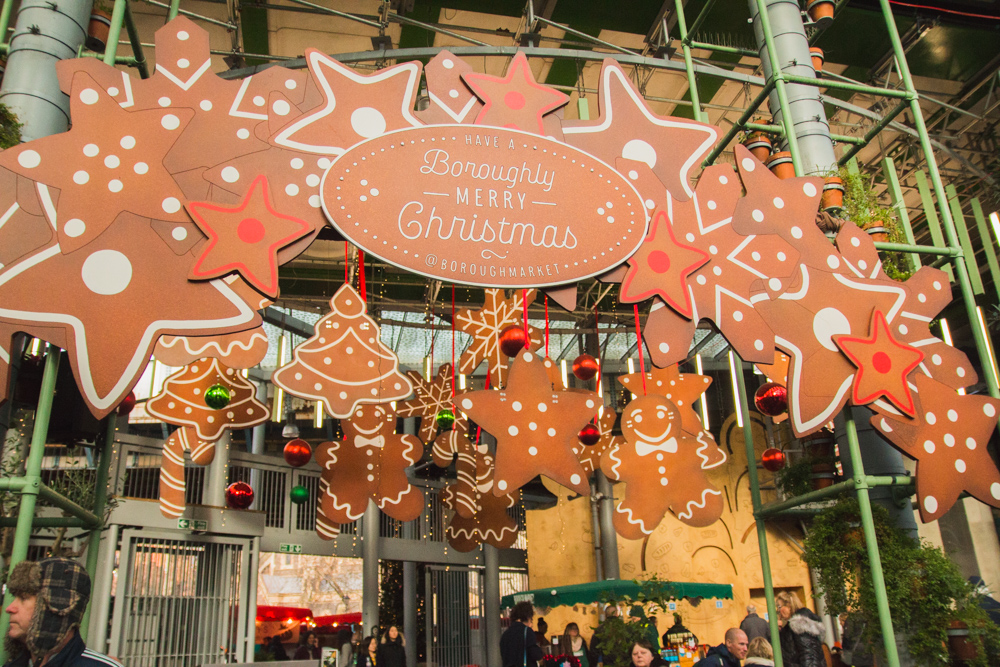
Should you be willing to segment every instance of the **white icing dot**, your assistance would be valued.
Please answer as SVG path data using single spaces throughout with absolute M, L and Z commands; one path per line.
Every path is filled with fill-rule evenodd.
M 579 484 L 581 481 L 580 475 L 575 473 L 571 475 L 570 480 L 572 484 Z
M 775 208 L 779 209 L 783 208 L 784 204 L 783 200 L 779 197 L 775 197 L 773 200 L 773 204 Z
M 755 168 L 755 163 L 752 159 L 748 158 L 742 158 L 741 165 L 744 170 L 748 172 L 752 172 Z
M 472 408 L 473 407 L 473 403 L 470 399 L 466 398 L 464 399 L 463 399 L 461 404 L 462 404 L 463 409 L 468 410 Z
M 91 143 L 84 146 L 83 151 L 84 155 L 88 157 L 93 157 L 99 154 L 99 147 L 95 144 Z
M 831 269 L 835 269 L 839 268 L 840 262 L 839 258 L 834 255 L 829 255 L 827 259 L 827 264 Z
M 936 513 L 938 506 L 938 502 L 935 497 L 931 496 L 927 496 L 924 500 L 924 506 L 927 511 L 932 514 Z
M 104 162 L 105 166 L 112 169 L 117 168 L 120 164 L 120 160 L 117 156 L 112 154 L 105 157 Z
M 107 92 L 110 96 L 114 97 L 118 95 L 120 91 L 117 87 L 108 87 Z
M 551 437 L 554 437 L 556 434 L 556 429 L 552 427 L 551 427 L 547 430 L 547 434 Z
M 973 450 L 976 448 L 977 444 L 976 440 L 972 437 L 968 437 L 965 443 L 968 449 Z
M 959 377 L 963 377 L 966 375 L 966 371 L 964 367 L 959 366 L 955 371 L 958 376 Z
M 777 291 L 781 289 L 782 285 L 781 280 L 777 278 L 770 278 L 768 282 L 769 288 L 773 291 Z
M 236 134 L 239 139 L 245 139 L 249 138 L 250 134 L 248 129 L 244 128 L 240 128 Z
M 177 129 L 181 125 L 178 117 L 172 114 L 167 114 L 162 117 L 161 122 L 162 127 L 170 131 Z
M 695 234 L 688 232 L 685 237 L 688 242 L 694 242 L 695 240 Z
M 705 275 L 699 274 L 696 278 L 697 283 L 700 285 L 704 285 L 707 283 L 707 279 Z
M 306 178 L 306 184 L 311 187 L 317 187 L 320 183 L 320 176 L 316 174 L 309 174 Z
M 182 58 L 177 61 L 177 64 L 178 68 L 183 69 L 187 69 L 190 65 L 190 61 L 184 58 Z
M 547 404 L 543 402 L 540 402 L 537 407 L 538 411 L 543 413 L 547 411 Z
M 658 349 L 660 352 L 665 354 L 669 352 L 669 347 L 668 343 L 664 342 L 660 342 L 658 346 Z
M 131 281 L 132 275 L 132 265 L 128 258 L 122 253 L 116 250 L 105 249 L 94 252 L 84 261 L 81 271 L 81 276 L 86 287 L 96 294 L 108 296 L 118 294 L 125 290 Z
M 756 251 L 752 252 L 751 256 L 754 261 L 760 261 L 761 257 L 760 253 Z
M 120 180 L 116 179 L 112 179 L 108 184 L 108 188 L 110 192 L 116 193 L 120 192 L 123 188 L 123 184 Z
M 181 41 L 185 41 L 189 38 L 189 34 L 185 31 L 182 30 L 177 32 L 177 39 Z
M 449 96 L 453 99 L 455 99 L 459 97 L 459 91 L 455 89 L 451 89 L 449 92 Z
M 898 328 L 899 333 L 904 335 L 908 333 L 908 329 L 905 324 L 900 324 Z
M 505 490 L 508 486 L 507 482 L 504 480 L 499 480 L 497 483 L 497 488 L 501 490 L 501 491 Z
M 593 408 L 595 404 L 593 400 L 592 399 L 588 399 L 586 402 L 586 407 L 589 408 Z
M 933 281 L 933 286 L 935 290 L 939 290 L 943 287 L 940 281 Z
M 266 101 L 263 96 L 257 95 L 252 100 L 253 104 L 258 107 L 261 107 L 265 105 Z
M 172 230 L 171 234 L 174 239 L 178 241 L 182 241 L 187 238 L 188 232 L 186 228 L 182 226 L 178 226 Z
M 80 92 L 79 97 L 80 101 L 87 105 L 93 105 L 99 101 L 99 95 L 97 91 L 91 88 L 86 88 Z
M 764 215 L 762 211 L 758 209 L 754 209 L 751 214 L 753 219 L 757 222 L 763 222 L 764 218 Z
M 821 345 L 832 352 L 840 350 L 832 339 L 834 335 L 851 333 L 850 322 L 844 314 L 835 308 L 831 307 L 822 308 L 814 317 L 813 326 L 814 335 Z
M 514 436 L 518 435 L 519 431 L 517 427 L 518 426 L 512 425 L 508 428 L 508 431 L 509 435 Z
M 927 412 L 925 415 L 925 420 L 928 424 L 933 425 L 936 423 L 936 415 L 932 412 Z
M 791 236 L 796 239 L 801 239 L 803 235 L 802 230 L 797 226 L 793 226 L 790 230 Z
M 817 190 L 815 186 L 811 183 L 808 182 L 803 185 L 803 192 L 809 197 L 813 197 L 817 194 Z
M 18 161 L 21 166 L 25 168 L 36 168 L 40 163 L 40 157 L 39 153 L 32 149 L 28 149 L 21 152 L 18 156 Z
M 299 186 L 293 183 L 289 184 L 285 187 L 285 193 L 290 196 L 296 196 L 299 192 Z
M 983 407 L 983 411 L 986 416 L 991 418 L 996 415 L 996 411 L 993 405 L 989 403 L 985 403 Z
M 135 147 L 136 141 L 134 137 L 130 135 L 125 135 L 120 141 L 120 146 L 125 149 L 129 150 Z
M 174 197 L 168 197 L 163 200 L 161 205 L 163 210 L 168 213 L 172 214 L 177 212 L 181 209 L 181 205 L 178 199 Z
M 785 261 L 786 257 L 785 253 L 779 251 L 776 255 L 777 260 L 782 262 Z
M 754 341 L 754 346 L 758 351 L 762 351 L 764 349 L 764 345 L 763 341 L 758 339 Z
M 661 476 L 660 481 L 661 486 L 667 486 L 668 484 L 668 480 L 666 477 L 662 477 Z
M 234 183 L 240 179 L 240 173 L 234 166 L 228 166 L 223 168 L 220 174 L 221 178 L 228 183 Z
M 304 161 L 300 158 L 296 157 L 291 160 L 289 164 L 293 169 L 298 170 L 304 168 Z
M 949 447 L 953 447 L 956 441 L 954 436 L 949 433 L 944 435 L 943 440 L 945 444 Z
M 322 169 L 327 169 L 332 163 L 327 157 L 322 157 L 317 160 L 317 166 Z
M 860 259 L 859 261 L 858 259 L 858 264 L 859 268 L 863 270 L 867 269 L 867 263 L 864 259 Z
M 309 205 L 314 208 L 320 208 L 321 204 L 321 198 L 317 195 L 314 194 L 309 197 L 308 202 Z
M 707 206 L 709 210 L 714 210 L 717 208 L 717 204 L 714 200 L 710 200 L 707 202 Z
M 861 246 L 860 245 L 860 239 L 857 237 L 852 237 L 850 240 L 852 246 L 857 247 Z
M 630 180 L 634 180 L 638 179 L 639 175 L 637 171 L 635 170 L 631 170 L 628 172 L 628 176 Z
M 532 456 L 533 456 L 537 455 L 538 451 L 536 447 L 532 446 L 528 448 L 528 453 Z
M 734 311 L 733 315 L 733 319 L 738 322 L 742 321 L 743 319 L 743 315 L 741 311 Z
M 638 139 L 632 139 L 626 143 L 622 149 L 622 157 L 628 159 L 643 162 L 652 169 L 656 165 L 657 159 L 657 153 L 653 146 L 644 140 Z
M 158 100 L 158 104 L 162 107 L 169 107 L 171 104 L 171 99 L 167 97 L 163 96 L 165 97 L 160 97 Z
M 925 294 L 921 293 L 920 292 L 917 296 L 919 302 L 924 303 L 926 302 L 927 298 Z
M 718 253 L 718 247 L 714 245 L 710 245 L 709 250 L 710 254 L 714 255 Z
M 272 109 L 274 113 L 280 116 L 284 116 L 289 114 L 291 110 L 290 104 L 286 100 L 278 99 L 272 105 Z
M 286 89 L 293 90 L 297 87 L 297 82 L 293 79 L 287 79 L 284 84 L 286 88 Z
M 63 230 L 66 235 L 74 238 L 78 237 L 86 231 L 85 223 L 80 218 L 73 218 L 66 222 Z
M 351 127 L 357 134 L 365 138 L 370 138 L 378 136 L 386 132 L 387 122 L 381 112 L 371 107 L 360 107 L 352 112 L 351 117 Z
M 81 170 L 73 173 L 73 180 L 76 184 L 83 185 L 89 181 L 89 174 L 85 171 Z
M 531 352 L 527 351 L 525 351 L 522 356 L 523 361 L 527 362 L 531 362 L 534 358 L 534 357 Z
M 452 69 L 454 66 L 454 62 L 449 58 L 445 58 L 442 62 L 442 66 L 446 69 Z
M 199 102 L 199 107 L 204 111 L 208 111 L 212 110 L 213 106 L 212 102 L 206 99 Z
M 133 167 L 134 172 L 139 175 L 145 175 L 148 171 L 148 165 L 144 162 L 137 162 Z

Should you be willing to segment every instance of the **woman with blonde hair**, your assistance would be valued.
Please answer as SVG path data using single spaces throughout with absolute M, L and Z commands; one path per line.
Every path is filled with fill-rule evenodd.
M 773 653 L 772 648 L 768 640 L 763 637 L 757 637 L 749 642 L 748 649 L 744 664 L 745 667 L 756 665 L 767 667 L 774 667 Z
M 784 667 L 826 667 L 827 663 L 823 649 L 823 641 L 825 637 L 825 629 L 820 618 L 808 608 L 803 607 L 797 595 L 792 592 L 783 591 L 774 598 L 779 616 L 781 652 Z

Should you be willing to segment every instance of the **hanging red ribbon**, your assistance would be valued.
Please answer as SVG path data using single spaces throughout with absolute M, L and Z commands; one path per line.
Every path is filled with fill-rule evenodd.
M 639 315 L 638 305 L 634 304 L 635 327 L 637 343 L 637 349 L 639 354 L 640 366 L 640 370 L 642 379 L 643 391 L 643 396 L 647 395 L 646 376 L 644 366 L 644 358 Z
M 597 343 L 598 348 L 596 382 L 599 394 L 601 389 L 602 379 L 603 355 L 604 351 L 601 346 L 599 324 L 599 314 L 597 304 L 595 304 L 594 309 L 595 326 Z M 596 415 L 592 420 L 592 422 L 596 423 Z
M 530 343 L 528 323 L 527 289 L 522 289 L 522 309 L 523 313 L 522 316 L 525 341 L 524 345 L 525 349 L 530 349 Z
M 544 301 L 545 315 L 545 356 L 549 358 L 549 339 L 550 335 L 549 330 L 549 320 L 548 303 L 548 299 L 547 294 Z
M 359 248 L 358 253 L 359 286 L 360 295 L 364 302 L 367 302 L 364 263 L 364 253 Z

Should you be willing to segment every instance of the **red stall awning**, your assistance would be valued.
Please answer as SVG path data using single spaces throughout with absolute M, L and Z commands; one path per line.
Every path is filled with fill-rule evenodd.
M 312 613 L 310 609 L 304 608 L 277 606 L 258 606 L 257 611 L 256 620 L 262 622 L 270 622 L 292 620 L 307 620 L 312 619 Z

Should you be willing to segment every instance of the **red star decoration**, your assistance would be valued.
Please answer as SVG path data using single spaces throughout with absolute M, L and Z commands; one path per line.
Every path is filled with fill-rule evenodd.
M 599 399 L 594 392 L 580 390 L 558 391 L 552 389 L 540 356 L 524 350 L 512 362 L 507 388 L 499 390 L 484 390 L 465 393 L 458 397 L 458 407 L 467 413 L 470 419 L 495 436 L 497 443 L 494 494 L 498 496 L 510 493 L 522 487 L 537 475 L 542 475 L 581 494 L 590 493 L 586 473 L 577 458 L 574 448 L 579 446 L 578 433 L 598 411 Z
M 899 342 L 892 336 L 884 314 L 879 310 L 875 310 L 872 317 L 870 338 L 862 338 L 845 335 L 836 335 L 831 337 L 844 353 L 859 369 L 854 378 L 852 400 L 855 405 L 864 405 L 884 396 L 904 413 L 912 417 L 915 413 L 913 398 L 907 383 L 907 376 L 920 364 L 924 357 L 923 352 L 911 346 Z
M 199 227 L 209 238 L 200 257 L 191 271 L 190 278 L 198 280 L 217 278 L 235 271 L 262 293 L 273 299 L 278 296 L 278 250 L 309 234 L 313 228 L 303 220 L 276 212 L 269 197 L 267 179 L 262 175 L 254 180 L 242 203 L 233 209 L 206 202 L 195 202 L 187 205 L 188 210 Z
M 917 414 L 915 419 L 892 415 L 884 411 L 871 417 L 871 423 L 883 436 L 904 453 L 917 461 L 916 472 L 918 503 L 922 521 L 927 522 L 938 519 L 951 508 L 963 490 L 979 500 L 994 507 L 1000 507 L 1000 475 L 986 447 L 996 427 L 1000 401 L 987 396 L 957 394 L 953 389 L 919 372 L 915 377 Z
M 650 233 L 636 252 L 628 261 L 630 268 L 622 282 L 620 301 L 627 303 L 633 303 L 647 299 L 655 295 L 660 297 L 679 313 L 688 318 L 692 318 L 692 301 L 687 282 L 689 276 L 710 260 L 708 253 L 678 241 L 665 212 L 659 211 L 650 226 Z
M 504 78 L 486 74 L 468 73 L 462 75 L 465 82 L 484 103 L 474 124 L 505 127 L 542 135 L 546 134 L 542 117 L 567 104 L 570 100 L 567 95 L 536 82 L 523 52 L 518 52 L 513 59 Z

